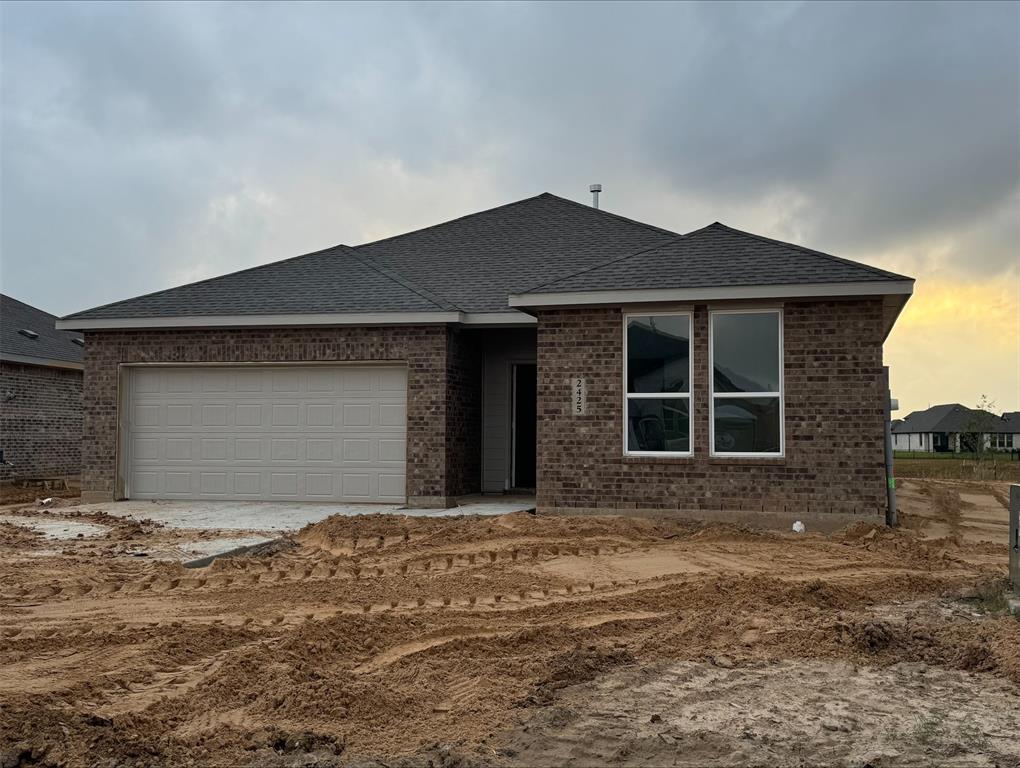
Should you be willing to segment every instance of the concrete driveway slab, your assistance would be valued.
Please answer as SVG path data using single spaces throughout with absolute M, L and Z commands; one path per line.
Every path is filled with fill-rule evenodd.
M 461 515 L 498 515 L 534 509 L 534 499 L 529 497 L 501 498 L 469 497 L 462 500 L 459 506 L 443 509 L 423 509 L 405 508 L 399 505 L 371 504 L 322 504 L 301 502 L 231 501 L 137 501 L 132 500 L 79 506 L 74 509 L 84 513 L 103 511 L 111 515 L 157 521 L 171 528 L 260 531 L 285 533 L 292 532 L 333 515 L 353 516 L 372 514 L 399 514 L 417 517 L 439 517 Z
M 0 522 L 11 524 L 33 529 L 43 534 L 46 538 L 56 540 L 69 540 L 81 537 L 86 538 L 106 535 L 109 531 L 108 527 L 96 524 L 72 520 L 60 517 L 50 518 L 34 516 L 6 515 L 0 515 Z

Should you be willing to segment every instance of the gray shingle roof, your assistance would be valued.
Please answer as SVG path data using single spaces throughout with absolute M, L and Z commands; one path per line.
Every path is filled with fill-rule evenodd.
M 939 432 L 953 433 L 964 432 L 1007 433 L 1020 431 L 1020 420 L 1012 417 L 1020 415 L 1008 413 L 1000 417 L 986 411 L 969 408 L 960 404 L 940 404 L 921 411 L 916 411 L 911 413 L 899 423 L 892 426 L 892 432 L 899 434 L 913 434 Z
M 509 311 L 507 296 L 602 263 L 610 259 L 675 238 L 677 234 L 546 193 L 537 196 L 402 235 L 359 246 L 356 250 L 444 297 L 465 312 L 490 312 Z
M 796 246 L 748 234 L 716 224 L 684 236 L 545 193 L 537 196 L 355 248 L 340 246 L 247 270 L 102 306 L 72 315 L 67 320 L 253 315 L 458 311 L 470 313 L 509 312 L 508 295 L 512 293 L 666 287 L 903 280 L 901 276 Z
M 410 283 L 389 270 L 361 257 L 350 248 L 342 245 L 336 247 L 107 305 L 72 315 L 69 319 L 244 315 L 309 314 L 351 312 L 432 312 L 453 310 L 449 304 Z
M 83 357 L 83 348 L 71 340 L 83 338 L 80 333 L 55 330 L 55 316 L 0 293 L 0 356 L 13 356 L 46 360 L 55 360 L 81 364 Z M 20 333 L 24 329 L 39 335 L 34 339 Z
M 630 254 L 561 279 L 549 281 L 529 292 L 549 293 L 609 290 L 635 290 L 646 289 L 861 282 L 910 280 L 903 276 L 813 250 L 734 229 L 717 222 L 659 245 Z

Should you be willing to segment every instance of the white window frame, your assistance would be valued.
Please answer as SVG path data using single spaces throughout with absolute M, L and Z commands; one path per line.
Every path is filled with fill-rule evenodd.
M 694 450 L 694 413 L 693 384 L 694 356 L 694 325 L 693 310 L 682 311 L 633 311 L 623 313 L 623 363 L 622 367 L 623 385 L 623 456 L 646 457 L 692 457 Z M 671 316 L 686 316 L 689 324 L 689 367 L 688 376 L 689 388 L 687 393 L 628 393 L 628 328 L 630 319 L 641 317 L 668 317 Z M 685 452 L 671 451 L 631 451 L 628 447 L 629 401 L 633 399 L 684 399 L 688 400 L 689 424 L 689 450 Z
M 708 344 L 709 350 L 709 448 L 711 457 L 780 459 L 785 458 L 785 395 L 784 372 L 785 365 L 783 308 L 772 307 L 709 310 Z M 714 316 L 725 314 L 775 314 L 778 319 L 779 391 L 764 392 L 714 393 Z M 717 397 L 721 399 L 741 399 L 759 397 L 779 398 L 780 434 L 779 452 L 749 452 L 717 451 L 715 439 L 715 401 Z
M 1012 450 L 1014 447 L 1013 433 L 992 433 L 991 447 L 1000 450 Z

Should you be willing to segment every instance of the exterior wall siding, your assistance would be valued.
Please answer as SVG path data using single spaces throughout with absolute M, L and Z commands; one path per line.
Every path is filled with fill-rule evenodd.
M 407 461 L 407 496 L 409 505 L 445 506 L 450 496 L 471 490 L 470 477 L 477 478 L 477 448 L 467 451 L 466 446 L 477 429 L 477 419 L 452 413 L 453 398 L 467 397 L 470 375 L 461 372 L 472 364 L 457 343 L 449 340 L 446 326 L 417 326 L 104 331 L 86 332 L 82 498 L 107 501 L 118 493 L 117 482 L 120 365 L 134 363 L 203 363 L 352 362 L 356 361 L 403 362 L 408 366 Z M 451 377 L 460 383 L 448 388 Z
M 756 511 L 807 516 L 828 513 L 867 515 L 884 514 L 885 500 L 882 344 L 883 333 L 881 300 L 787 302 L 784 307 L 785 457 L 765 459 L 710 457 L 709 438 L 708 306 L 694 306 L 692 457 L 627 457 L 623 456 L 623 308 L 541 310 L 538 316 L 538 506 L 541 511 L 600 510 L 669 510 L 687 513 Z M 569 411 L 571 374 L 583 374 L 587 380 L 587 415 L 574 417 Z
M 0 365 L 0 447 L 4 448 L 6 460 L 13 463 L 14 467 L 0 466 L 0 480 L 57 478 L 77 475 L 81 470 L 82 446 L 82 374 L 80 370 L 45 367 L 3 361 Z

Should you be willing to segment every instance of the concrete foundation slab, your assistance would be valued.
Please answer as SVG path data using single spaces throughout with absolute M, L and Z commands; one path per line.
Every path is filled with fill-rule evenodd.
M 302 502 L 232 501 L 124 501 L 82 505 L 74 509 L 84 512 L 102 511 L 115 516 L 154 520 L 172 528 L 189 529 L 211 529 L 280 532 L 291 532 L 334 515 L 397 514 L 426 517 L 470 514 L 485 515 L 498 515 L 535 508 L 534 499 L 529 497 L 496 498 L 477 496 L 460 499 L 458 505 L 443 509 L 425 508 L 407 508 L 397 505 L 375 504 L 322 504 Z
M 0 522 L 8 523 L 32 529 L 41 532 L 47 539 L 60 540 L 69 540 L 81 537 L 85 538 L 103 536 L 109 532 L 109 528 L 105 526 L 60 518 L 49 519 L 44 517 L 11 515 L 0 515 Z

